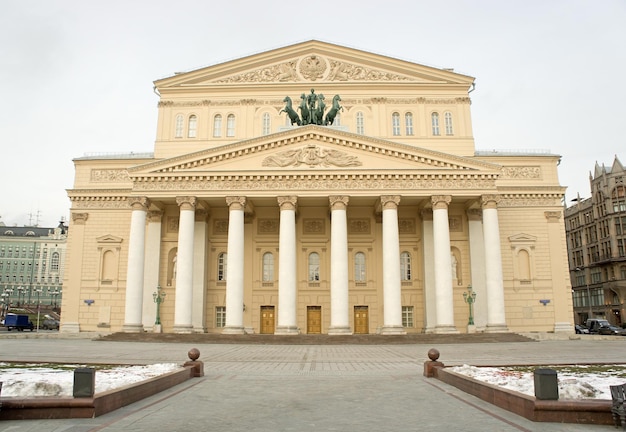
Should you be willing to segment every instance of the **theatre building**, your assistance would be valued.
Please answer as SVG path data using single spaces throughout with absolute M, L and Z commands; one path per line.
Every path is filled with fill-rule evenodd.
M 154 83 L 158 99 L 158 124 L 153 152 L 76 157 L 74 188 L 70 189 L 71 216 L 63 296 L 62 332 L 97 331 L 125 332 L 160 331 L 168 333 L 375 334 L 497 332 L 573 332 L 571 285 L 569 281 L 562 201 L 565 188 L 559 185 L 557 170 L 560 156 L 548 152 L 476 150 L 470 111 L 475 78 L 446 69 L 439 69 L 327 43 L 308 41 L 161 79 Z

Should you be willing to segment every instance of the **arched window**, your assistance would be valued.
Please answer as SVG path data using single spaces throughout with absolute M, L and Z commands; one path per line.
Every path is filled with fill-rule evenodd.
M 626 211 L 626 188 L 623 186 L 616 186 L 612 192 L 612 196 L 613 210 L 615 212 L 619 212 Z
M 60 256 L 58 252 L 53 252 L 51 258 L 51 267 L 50 271 L 54 272 L 58 272 L 59 270 L 59 266 Z
M 226 281 L 227 273 L 227 254 L 225 253 L 220 253 L 218 256 L 218 263 L 217 280 L 220 281 Z
M 445 131 L 446 135 L 453 135 L 453 130 L 452 113 L 450 112 L 445 112 L 444 117 L 445 127 Z
M 410 253 L 405 251 L 406 252 L 402 252 L 400 256 L 401 278 L 402 281 L 409 281 L 412 279 L 411 262 L 411 257 Z
M 366 282 L 366 267 L 365 254 L 361 252 L 355 254 L 354 260 L 354 264 L 355 282 Z
M 432 134 L 437 136 L 440 135 L 439 122 L 439 113 L 435 112 L 431 114 L 431 118 Z
M 395 112 L 392 115 L 392 133 L 395 137 L 400 135 L 400 117 L 399 113 Z
M 220 114 L 216 114 L 214 118 L 213 131 L 213 137 L 221 137 L 222 135 L 222 117 Z
M 413 129 L 413 116 L 411 112 L 405 114 L 405 123 L 406 135 L 410 135 L 409 136 L 414 134 Z
M 227 137 L 234 137 L 235 135 L 235 117 L 233 114 L 229 114 L 227 118 Z
M 192 114 L 189 118 L 188 123 L 188 138 L 195 138 L 197 135 L 197 116 Z
M 308 275 L 309 273 L 308 280 L 311 282 L 316 282 L 320 280 L 320 257 L 318 253 L 312 251 L 308 258 Z
M 262 133 L 263 135 L 267 135 L 271 133 L 270 113 L 264 113 L 262 117 Z
M 363 112 L 357 112 L 356 115 L 356 133 L 359 134 L 364 134 L 364 117 Z
M 262 278 L 263 282 L 274 282 L 274 258 L 273 253 L 267 252 L 263 254 L 262 261 L 262 265 L 263 271 Z
M 182 138 L 183 136 L 184 122 L 184 118 L 182 114 L 178 114 L 176 117 L 175 126 L 175 137 L 178 138 Z

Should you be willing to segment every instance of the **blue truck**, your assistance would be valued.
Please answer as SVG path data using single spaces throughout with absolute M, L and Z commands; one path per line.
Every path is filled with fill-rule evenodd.
M 17 329 L 19 331 L 24 331 L 26 328 L 32 332 L 34 328 L 33 322 L 29 320 L 29 316 L 27 315 L 9 313 L 5 316 L 4 325 L 9 332 L 13 329 Z

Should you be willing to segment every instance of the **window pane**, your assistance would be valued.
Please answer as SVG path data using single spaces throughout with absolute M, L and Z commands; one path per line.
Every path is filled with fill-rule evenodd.
M 263 115 L 262 134 L 266 135 L 270 134 L 271 129 L 270 124 L 270 117 L 269 113 L 264 113 Z
M 434 135 L 440 135 L 439 128 L 439 114 L 435 112 L 436 113 L 432 113 L 431 117 L 432 133 Z
M 214 137 L 221 137 L 222 121 L 222 116 L 218 114 L 214 118 L 213 138 Z
M 318 254 L 314 252 L 309 255 L 309 281 L 319 281 L 320 279 L 319 267 L 320 259 Z
M 218 276 L 217 280 L 220 281 L 226 281 L 227 269 L 227 255 L 226 253 L 222 253 L 218 255 Z
M 230 137 L 234 137 L 235 135 L 235 116 L 231 114 L 227 117 L 227 136 Z
M 188 137 L 191 138 L 195 138 L 197 134 L 197 116 L 193 115 L 189 117 L 188 132 Z
M 411 255 L 407 252 L 402 252 L 400 257 L 401 273 L 401 280 L 406 281 L 410 281 L 411 279 Z
M 263 282 L 274 282 L 274 258 L 272 253 L 268 252 L 263 255 Z
M 400 117 L 399 113 L 396 112 L 392 114 L 392 133 L 395 137 L 400 135 Z
M 453 135 L 452 116 L 451 112 L 446 112 L 444 116 L 445 123 L 446 135 Z
M 364 134 L 364 117 L 362 112 L 357 112 L 356 117 L 356 132 L 359 134 Z
M 177 138 L 181 138 L 183 137 L 184 119 L 182 114 L 178 114 L 176 118 L 175 127 L 175 137 Z
M 362 282 L 366 281 L 365 253 L 360 252 L 355 255 L 354 261 L 355 265 L 355 281 Z
M 406 135 L 413 135 L 413 118 L 412 113 L 406 113 L 405 116 L 405 121 Z

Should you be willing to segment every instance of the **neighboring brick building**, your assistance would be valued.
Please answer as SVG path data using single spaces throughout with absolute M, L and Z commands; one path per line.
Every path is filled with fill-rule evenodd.
M 155 153 L 80 157 L 75 160 L 75 184 L 68 192 L 72 205 L 62 332 L 103 330 L 135 332 L 153 329 L 156 311 L 153 295 L 159 286 L 167 294 L 159 312 L 164 332 L 381 334 L 527 331 L 573 332 L 571 287 L 568 272 L 562 201 L 564 192 L 556 174 L 560 155 L 529 151 L 476 151 L 469 102 L 475 79 L 448 69 L 439 69 L 318 41 L 308 41 L 155 81 L 155 90 L 159 96 Z M 470 284 L 477 295 L 473 304 L 473 326 L 466 300 Z
M 590 177 L 591 198 L 575 198 L 575 204 L 565 210 L 565 219 L 570 275 L 572 280 L 575 323 L 584 323 L 587 318 L 604 317 L 612 323 L 620 326 L 625 322 L 624 309 L 624 301 L 626 297 L 626 173 L 622 164 L 616 156 L 611 167 L 596 165 L 593 173 Z

